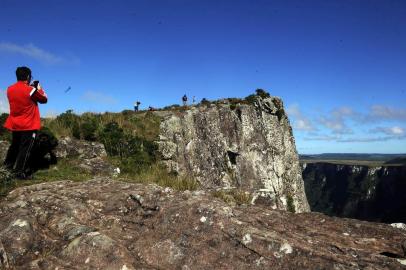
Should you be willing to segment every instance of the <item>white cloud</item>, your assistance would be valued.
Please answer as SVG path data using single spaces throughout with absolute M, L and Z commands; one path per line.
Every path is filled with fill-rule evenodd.
M 0 113 L 9 113 L 9 105 L 7 95 L 5 90 L 1 90 L 0 88 Z
M 387 135 L 394 136 L 405 136 L 406 134 L 405 129 L 401 127 L 397 126 L 392 126 L 394 127 L 377 127 L 369 131 L 372 132 L 378 132 L 383 133 Z
M 295 130 L 304 131 L 312 131 L 316 130 L 315 128 L 309 119 L 302 114 L 299 108 L 299 104 L 293 104 L 287 108 L 287 114 L 293 118 L 293 127 Z
M 0 52 L 19 54 L 25 56 L 32 58 L 36 60 L 45 64 L 51 64 L 49 65 L 64 63 L 76 63 L 79 61 L 78 58 L 74 57 L 65 58 L 54 54 L 38 47 L 33 44 L 19 45 L 14 43 L 6 42 L 0 42 Z
M 113 96 L 107 95 L 103 93 L 95 91 L 88 91 L 84 93 L 82 97 L 85 101 L 94 103 L 98 104 L 113 105 L 118 103 L 117 98 L 116 100 Z
M 406 119 L 406 109 L 382 105 L 375 105 L 370 107 L 367 112 L 363 113 L 356 111 L 351 108 L 346 106 L 335 108 L 328 113 L 320 115 L 316 120 L 312 122 L 302 115 L 297 104 L 295 104 L 287 109 L 289 115 L 294 118 L 293 126 L 298 130 L 307 131 L 306 135 L 301 138 L 306 141 L 322 141 L 340 143 L 369 143 L 390 141 L 399 140 L 406 140 L 406 129 L 403 125 Z M 363 135 L 361 126 L 368 127 L 375 122 L 398 122 L 398 125 L 376 127 L 368 130 L 369 135 Z M 317 125 L 311 127 L 318 132 L 313 132 L 307 128 L 307 123 L 315 123 Z M 355 128 L 357 125 L 359 128 Z M 307 121 L 302 121 L 304 119 Z
M 321 116 L 319 119 L 319 123 L 321 124 L 332 131 L 333 133 L 338 134 L 352 134 L 353 130 L 347 126 L 346 121 L 350 117 L 352 117 L 356 115 L 356 114 L 351 108 L 347 107 L 341 107 L 335 109 L 331 111 L 329 116 Z

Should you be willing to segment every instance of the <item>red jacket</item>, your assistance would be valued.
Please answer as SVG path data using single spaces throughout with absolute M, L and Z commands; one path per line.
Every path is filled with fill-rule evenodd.
M 41 126 L 40 121 L 40 115 L 38 105 L 37 103 L 47 103 L 47 97 L 45 93 L 42 89 L 35 89 L 34 87 L 30 86 L 24 81 L 19 81 L 7 89 L 7 96 L 9 101 L 10 109 L 10 114 L 5 123 L 4 127 L 12 131 L 39 130 Z

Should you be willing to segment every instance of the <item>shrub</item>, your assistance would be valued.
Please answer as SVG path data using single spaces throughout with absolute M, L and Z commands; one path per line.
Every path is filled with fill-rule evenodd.
M 103 129 L 98 136 L 100 140 L 104 145 L 108 154 L 112 156 L 119 156 L 121 159 L 124 155 L 125 148 L 125 136 L 124 132 L 122 128 L 120 128 L 116 122 L 109 122 Z
M 97 140 L 97 136 L 98 124 L 97 119 L 94 117 L 87 117 L 83 119 L 80 125 L 80 138 L 86 140 L 91 141 L 95 141 Z
M 180 107 L 180 105 L 178 104 L 171 104 L 173 105 L 166 106 L 162 109 L 165 110 L 170 110 L 175 109 Z
M 296 212 L 295 209 L 294 201 L 292 196 L 290 195 L 288 195 L 287 198 L 287 210 L 290 212 L 294 213 Z
M 80 121 L 80 117 L 73 113 L 73 110 L 67 110 L 66 112 L 59 115 L 55 120 L 55 122 L 59 124 L 59 126 L 61 126 L 69 130 L 72 136 L 78 139 L 80 139 L 80 124 L 79 126 Z
M 245 98 L 245 101 L 250 104 L 254 104 L 257 100 L 257 95 L 253 94 L 250 95 Z
M 259 97 L 266 99 L 264 98 L 269 98 L 270 96 L 270 94 L 266 91 L 262 89 L 256 89 L 256 95 L 261 96 Z
M 203 98 L 200 103 L 203 105 L 210 105 L 210 101 L 205 98 Z
M 3 112 L 0 116 L 0 140 L 11 141 L 11 132 L 10 132 L 5 128 L 3 126 L 5 122 L 9 115 L 10 114 L 4 113 Z
M 0 197 L 7 195 L 8 192 L 14 187 L 15 183 L 15 182 L 11 173 L 6 169 L 2 167 L 0 167 Z

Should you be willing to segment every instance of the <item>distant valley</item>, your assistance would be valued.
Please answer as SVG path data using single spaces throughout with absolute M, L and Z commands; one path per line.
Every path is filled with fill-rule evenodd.
M 395 222 L 406 222 L 406 203 L 404 200 L 404 196 L 406 189 L 406 154 L 321 154 L 319 155 L 301 155 L 300 160 L 305 188 L 307 198 L 312 211 L 321 212 L 333 216 L 354 218 L 372 221 L 392 223 Z

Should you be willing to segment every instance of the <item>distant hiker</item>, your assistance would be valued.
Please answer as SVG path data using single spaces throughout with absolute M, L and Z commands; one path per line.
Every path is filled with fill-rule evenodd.
M 188 99 L 186 95 L 186 93 L 182 98 L 183 106 L 186 106 L 187 104 Z
M 192 101 L 193 105 L 194 105 L 196 101 L 195 96 L 193 96 Z
M 32 78 L 31 70 L 27 67 L 18 67 L 16 71 L 17 83 L 14 84 L 8 87 L 7 92 L 8 102 L 9 100 L 10 113 L 4 125 L 4 127 L 12 132 L 12 142 L 8 150 L 4 164 L 8 170 L 13 170 L 17 178 L 25 179 L 31 175 L 28 167 L 28 162 L 35 140 L 37 133 L 41 126 L 38 103 L 47 103 L 47 96 L 38 81 L 35 81 L 30 85 Z
M 142 103 L 138 101 L 136 101 L 136 103 L 134 105 L 134 111 L 137 112 L 139 111 L 139 105 Z

